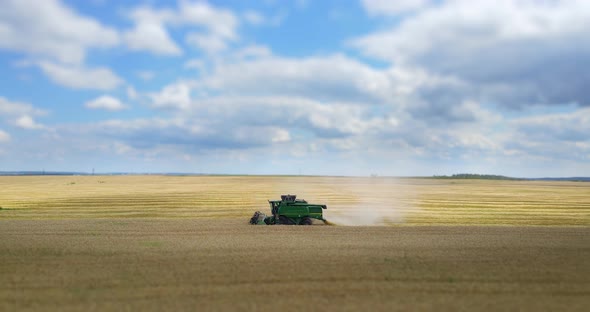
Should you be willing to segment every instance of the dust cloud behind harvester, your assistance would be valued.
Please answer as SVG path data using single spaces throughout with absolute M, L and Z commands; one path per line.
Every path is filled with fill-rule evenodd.
M 325 218 L 336 225 L 364 226 L 373 225 L 386 225 L 403 223 L 406 214 L 418 211 L 417 196 L 412 183 L 394 178 L 368 177 L 364 178 L 356 177 L 352 178 L 346 177 L 325 177 L 321 179 L 300 178 L 297 177 L 280 181 L 273 186 L 277 194 L 295 194 L 300 198 L 329 205 L 324 214 Z

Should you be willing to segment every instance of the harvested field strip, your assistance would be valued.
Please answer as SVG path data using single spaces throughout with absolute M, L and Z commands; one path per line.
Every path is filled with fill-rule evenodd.
M 101 219 L 85 216 L 82 207 L 79 219 L 57 220 L 0 220 L 0 311 L 7 311 L 110 311 L 131 310 L 148 311 L 185 310 L 224 311 L 277 310 L 277 302 L 269 299 L 279 293 L 290 293 L 279 303 L 288 310 L 359 311 L 467 310 L 587 311 L 590 290 L 588 260 L 590 256 L 589 227 L 507 227 L 469 226 L 369 227 L 253 227 L 238 218 L 186 218 L 174 214 L 175 219 L 145 218 L 143 214 Z M 272 268 L 288 265 L 288 269 L 276 273 Z M 272 246 L 261 253 L 261 246 Z

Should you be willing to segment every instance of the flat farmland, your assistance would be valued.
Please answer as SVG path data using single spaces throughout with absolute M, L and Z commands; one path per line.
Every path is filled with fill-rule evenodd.
M 322 177 L 166 176 L 42 176 L 38 177 L 0 177 L 0 293 L 0 311 L 43 310 L 75 311 L 142 310 L 350 310 L 550 310 L 586 311 L 590 301 L 590 183 Z M 268 211 L 267 201 L 285 193 L 295 193 L 311 202 L 328 204 L 326 216 L 338 226 L 250 226 L 246 222 L 255 210 Z
M 240 218 L 245 221 L 257 210 L 269 212 L 268 199 L 277 199 L 282 194 L 295 194 L 313 203 L 328 204 L 326 216 L 341 223 L 357 225 L 393 224 L 398 225 L 509 225 L 590 226 L 590 182 L 554 182 L 418 179 L 318 177 L 212 176 L 151 176 L 64 176 L 0 177 L 0 203 L 2 219 L 43 219 L 134 218 L 139 217 L 162 218 Z

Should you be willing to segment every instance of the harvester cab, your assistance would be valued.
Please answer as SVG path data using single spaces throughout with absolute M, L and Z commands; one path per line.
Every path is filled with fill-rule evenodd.
M 312 219 L 316 219 L 324 222 L 324 223 L 328 222 L 323 218 L 323 209 L 327 209 L 327 205 L 315 204 L 311 204 L 302 199 L 297 199 L 295 195 L 281 195 L 281 200 L 269 200 L 272 215 L 268 216 L 261 211 L 257 211 L 250 220 L 250 224 L 264 224 L 268 225 L 275 224 L 302 225 L 312 225 Z

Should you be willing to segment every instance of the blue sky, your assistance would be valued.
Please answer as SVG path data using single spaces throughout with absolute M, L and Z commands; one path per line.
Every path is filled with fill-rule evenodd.
M 191 172 L 243 174 L 393 175 L 398 176 L 448 174 L 467 172 L 529 177 L 590 175 L 590 25 L 590 4 L 586 1 L 474 1 L 384 0 L 328 1 L 295 0 L 227 1 L 1 0 L 0 11 L 0 171 L 23 170 L 122 172 Z

